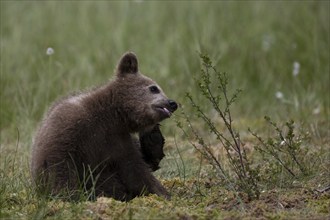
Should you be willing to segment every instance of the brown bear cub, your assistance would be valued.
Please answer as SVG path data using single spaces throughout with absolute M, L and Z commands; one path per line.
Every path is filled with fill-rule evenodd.
M 134 197 L 151 193 L 168 198 L 169 194 L 151 172 L 158 169 L 160 160 L 164 157 L 163 149 L 164 139 L 160 131 L 158 123 L 167 118 L 177 109 L 177 104 L 172 100 L 168 99 L 156 82 L 139 72 L 137 59 L 134 53 L 127 52 L 120 60 L 117 66 L 115 79 L 103 86 L 90 91 L 65 98 L 55 103 L 50 109 L 42 122 L 33 142 L 31 169 L 32 176 L 39 190 L 54 195 L 64 195 L 72 200 L 84 194 L 90 199 L 100 196 L 112 197 L 119 200 L 126 201 L 133 199 Z

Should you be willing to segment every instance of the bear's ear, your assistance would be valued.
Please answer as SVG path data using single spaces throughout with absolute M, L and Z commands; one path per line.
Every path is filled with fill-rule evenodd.
M 138 63 L 137 58 L 135 54 L 131 52 L 128 52 L 123 55 L 118 64 L 116 72 L 117 72 L 117 75 L 132 74 L 134 74 L 138 72 Z

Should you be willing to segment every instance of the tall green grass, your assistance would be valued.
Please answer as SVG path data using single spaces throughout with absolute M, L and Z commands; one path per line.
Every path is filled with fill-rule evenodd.
M 267 114 L 285 115 L 289 112 L 307 117 L 318 107 L 321 115 L 329 110 L 329 21 L 329 3 L 325 1 L 313 2 L 252 2 L 184 2 L 146 2 L 142 1 L 116 2 L 69 1 L 61 2 L 52 1 L 42 2 L 19 2 L 3 1 L 1 5 L 1 129 L 24 124 L 27 119 L 34 121 L 39 120 L 49 103 L 58 97 L 71 91 L 104 83 L 111 77 L 116 63 L 122 53 L 128 50 L 135 51 L 139 58 L 142 71 L 158 81 L 169 96 L 184 104 L 183 96 L 187 90 L 194 91 L 193 79 L 199 72 L 200 65 L 197 51 L 208 53 L 217 63 L 221 71 L 230 73 L 234 89 L 239 88 L 245 90 L 237 111 L 243 116 L 257 116 Z M 294 61 L 301 63 L 298 77 L 292 75 Z M 282 102 L 274 97 L 277 91 L 281 91 L 288 102 Z M 55 53 L 50 59 L 45 53 L 48 47 L 54 48 Z

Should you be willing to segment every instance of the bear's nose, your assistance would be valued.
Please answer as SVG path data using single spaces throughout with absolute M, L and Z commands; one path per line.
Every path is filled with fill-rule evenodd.
M 168 102 L 171 109 L 170 109 L 173 113 L 177 108 L 178 106 L 176 102 L 172 100 L 169 100 Z

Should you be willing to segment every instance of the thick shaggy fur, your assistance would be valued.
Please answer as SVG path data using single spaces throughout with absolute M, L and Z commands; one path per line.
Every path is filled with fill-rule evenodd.
M 31 166 L 31 174 L 40 190 L 44 190 L 54 195 L 65 193 L 74 197 L 84 192 L 92 198 L 96 196 L 106 196 L 121 200 L 129 200 L 139 195 L 152 193 L 169 198 L 169 194 L 157 179 L 152 175 L 151 170 L 158 169 L 159 161 L 164 157 L 163 148 L 164 140 L 157 123 L 167 118 L 176 110 L 177 106 L 175 102 L 168 99 L 159 86 L 152 80 L 139 73 L 137 57 L 132 53 L 125 53 L 118 64 L 115 78 L 106 85 L 88 92 L 67 97 L 55 103 L 45 117 L 34 139 Z M 139 132 L 139 140 L 134 134 Z

